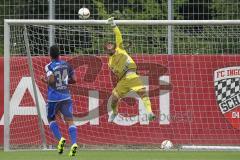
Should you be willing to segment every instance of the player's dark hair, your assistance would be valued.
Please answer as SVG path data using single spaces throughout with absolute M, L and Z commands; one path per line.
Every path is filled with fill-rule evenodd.
M 59 47 L 56 45 L 52 45 L 50 48 L 50 57 L 53 59 L 57 59 L 58 58 L 60 54 Z

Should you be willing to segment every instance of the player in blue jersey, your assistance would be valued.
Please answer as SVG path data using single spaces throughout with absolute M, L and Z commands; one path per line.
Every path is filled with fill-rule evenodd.
M 43 82 L 47 83 L 48 87 L 48 93 L 47 112 L 47 116 L 49 123 L 50 128 L 52 131 L 54 135 L 59 141 L 58 146 L 58 150 L 59 154 L 63 154 L 64 147 L 66 140 L 62 135 L 59 129 L 58 125 L 55 120 L 55 115 L 59 112 L 63 115 L 65 123 L 70 127 L 68 129 L 72 144 L 72 146 L 69 155 L 70 156 L 74 156 L 76 155 L 76 151 L 78 147 L 77 142 L 76 144 L 77 129 L 73 122 L 72 105 L 72 101 L 69 89 L 68 88 L 68 84 L 71 84 L 76 83 L 76 79 L 73 68 L 65 61 L 59 59 L 59 55 L 60 55 L 59 49 L 57 45 L 54 45 L 50 47 L 50 52 L 51 62 L 45 66 L 46 76 L 41 78 Z

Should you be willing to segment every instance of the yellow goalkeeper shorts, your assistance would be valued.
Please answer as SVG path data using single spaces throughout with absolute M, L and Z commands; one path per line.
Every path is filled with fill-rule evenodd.
M 135 73 L 134 72 L 129 74 L 128 74 L 119 81 L 113 91 L 114 94 L 120 98 L 124 97 L 128 92 L 133 91 L 137 92 L 139 90 L 145 88 L 142 81 L 139 76 Z

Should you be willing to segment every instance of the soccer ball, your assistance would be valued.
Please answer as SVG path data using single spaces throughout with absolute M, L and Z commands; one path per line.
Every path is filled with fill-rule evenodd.
M 173 143 L 169 140 L 164 140 L 161 144 L 161 149 L 167 150 L 172 148 L 173 147 Z
M 80 19 L 85 19 L 89 18 L 90 14 L 90 12 L 88 8 L 81 8 L 80 10 L 79 8 L 78 14 Z

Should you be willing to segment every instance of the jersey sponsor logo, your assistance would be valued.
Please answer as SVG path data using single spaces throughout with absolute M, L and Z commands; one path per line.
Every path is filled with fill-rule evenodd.
M 240 66 L 236 66 L 232 67 L 228 67 L 219 69 L 214 71 L 214 84 L 216 99 L 222 114 L 223 114 L 228 121 L 232 126 L 233 127 L 237 129 L 240 129 Z

